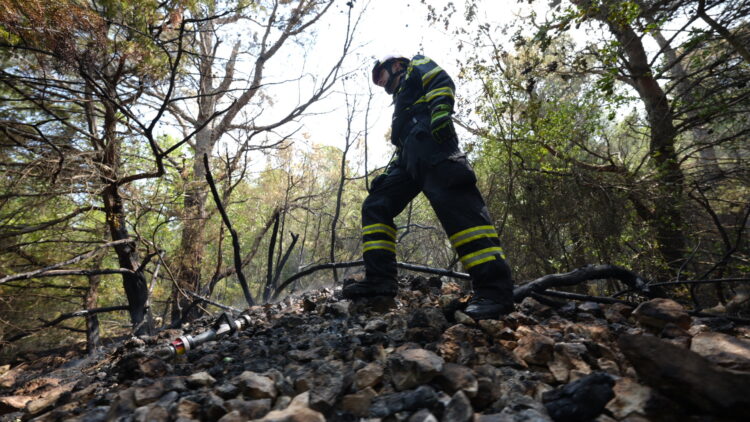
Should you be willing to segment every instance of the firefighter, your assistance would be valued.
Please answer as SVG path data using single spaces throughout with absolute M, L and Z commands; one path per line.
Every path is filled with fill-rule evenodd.
M 376 296 L 393 296 L 397 295 L 396 240 L 397 229 L 393 220 L 421 190 L 428 198 L 464 268 L 471 276 L 474 293 L 465 311 L 470 316 L 476 319 L 496 318 L 513 310 L 513 284 L 509 267 L 484 201 L 476 186 L 475 174 L 460 149 L 451 118 L 454 104 L 454 85 L 448 74 L 429 58 L 419 55 L 410 59 L 399 56 L 389 56 L 376 62 L 372 70 L 372 81 L 393 97 L 394 106 L 391 141 L 397 148 L 397 154 L 384 173 L 373 180 L 369 193 L 362 206 L 363 254 L 365 265 L 365 280 L 349 283 L 343 289 L 344 298 L 355 299 Z

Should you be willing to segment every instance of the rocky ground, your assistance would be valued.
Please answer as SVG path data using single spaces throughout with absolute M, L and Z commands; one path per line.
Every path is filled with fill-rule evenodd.
M 184 331 L 163 331 L 156 336 L 130 340 L 111 353 L 87 358 L 47 358 L 0 370 L 0 420 L 149 421 L 197 420 L 242 421 L 477 421 L 750 421 L 750 329 L 719 318 L 691 318 L 677 302 L 657 298 L 634 309 L 621 304 L 569 303 L 555 309 L 529 298 L 517 306 L 518 311 L 500 320 L 474 321 L 461 312 L 465 299 L 457 285 L 434 278 L 413 277 L 402 281 L 401 293 L 393 303 L 353 303 L 340 299 L 332 289 L 314 292 L 273 305 L 250 308 L 251 326 L 242 332 L 207 343 L 176 359 L 164 359 L 155 352 Z M 207 321 L 185 328 L 184 333 L 197 334 L 211 323 Z

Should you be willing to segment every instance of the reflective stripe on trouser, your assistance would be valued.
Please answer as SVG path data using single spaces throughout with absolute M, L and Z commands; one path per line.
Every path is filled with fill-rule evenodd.
M 501 302 L 512 300 L 512 284 L 510 270 L 483 200 L 475 185 L 474 173 L 463 159 L 447 159 L 430 167 L 412 166 L 407 170 L 407 165 L 401 163 L 389 172 L 385 180 L 372 191 L 363 204 L 362 211 L 364 258 L 367 277 L 381 277 L 394 278 L 397 274 L 395 253 L 387 249 L 368 248 L 367 242 L 395 240 L 395 229 L 391 232 L 376 225 L 381 224 L 393 228 L 393 220 L 421 190 L 426 195 L 462 261 L 463 267 L 472 277 L 475 294 Z M 428 171 L 414 171 L 414 167 Z M 421 177 L 421 182 L 416 181 L 416 177 Z
M 362 207 L 362 222 L 363 256 L 367 278 L 386 278 L 395 279 L 397 274 L 396 261 L 396 236 L 397 232 L 393 220 L 417 194 L 419 190 L 403 170 L 397 167 L 389 172 L 385 180 L 376 187 L 364 201 Z

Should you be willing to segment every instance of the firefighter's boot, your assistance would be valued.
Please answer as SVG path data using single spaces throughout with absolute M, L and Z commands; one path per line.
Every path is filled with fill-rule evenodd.
M 467 307 L 464 312 L 466 314 L 476 320 L 491 319 L 495 319 L 513 312 L 514 308 L 512 300 L 498 302 L 492 299 L 480 297 L 475 295 L 470 299 Z
M 361 281 L 347 280 L 342 290 L 343 297 L 350 300 L 377 297 L 395 297 L 398 292 L 398 285 L 395 279 L 387 278 L 366 278 Z

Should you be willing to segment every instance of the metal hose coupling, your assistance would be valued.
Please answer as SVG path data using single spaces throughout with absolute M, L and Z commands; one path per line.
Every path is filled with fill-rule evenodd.
M 197 335 L 184 335 L 179 337 L 158 351 L 159 354 L 166 358 L 174 358 L 181 355 L 185 355 L 191 350 L 206 342 L 210 341 L 228 334 L 230 335 L 234 333 L 242 330 L 250 326 L 251 320 L 249 315 L 242 315 L 237 319 L 233 319 L 228 313 L 224 312 L 215 322 L 211 328 Z

